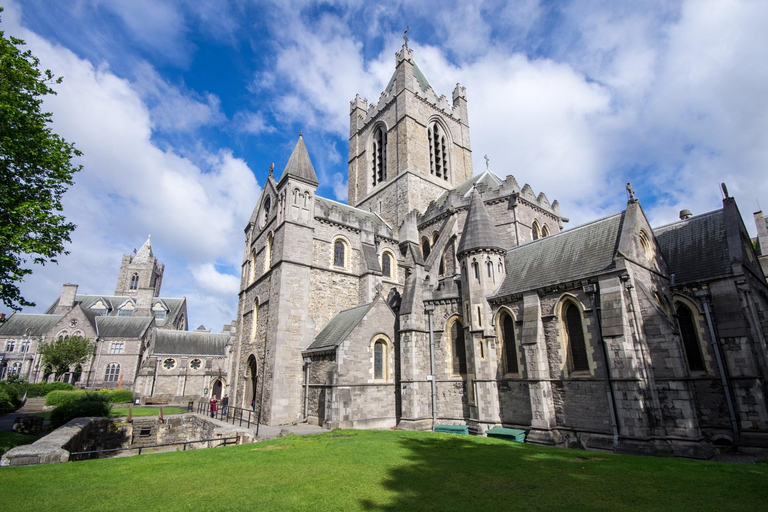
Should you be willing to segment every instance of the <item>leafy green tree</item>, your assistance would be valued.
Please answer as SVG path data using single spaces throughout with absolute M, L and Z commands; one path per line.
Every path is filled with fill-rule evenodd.
M 58 380 L 74 366 L 83 364 L 93 354 L 93 345 L 90 340 L 82 336 L 75 335 L 53 341 L 53 342 L 44 343 L 40 346 L 39 351 L 42 356 L 42 362 L 44 366 L 49 365 L 56 374 Z
M 81 152 L 50 129 L 52 114 L 41 110 L 44 95 L 57 94 L 50 85 L 61 83 L 62 78 L 56 78 L 50 70 L 40 71 L 39 60 L 28 51 L 21 51 L 24 41 L 12 37 L 8 40 L 0 30 L 0 298 L 7 307 L 17 310 L 24 306 L 35 306 L 21 295 L 18 284 L 24 277 L 32 272 L 27 263 L 42 264 L 56 261 L 55 257 L 64 252 L 64 243 L 70 241 L 70 234 L 76 226 L 62 216 L 61 196 L 73 182 L 72 176 L 82 168 L 71 161 Z

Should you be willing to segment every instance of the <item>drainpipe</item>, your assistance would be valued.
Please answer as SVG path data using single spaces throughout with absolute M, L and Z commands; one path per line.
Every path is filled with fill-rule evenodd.
M 304 418 L 304 422 L 306 422 L 308 417 L 309 397 L 308 393 L 309 391 L 309 381 L 311 360 L 308 356 L 304 359 L 305 369 L 305 385 L 304 408 L 304 412 L 303 416 Z
M 702 294 L 700 298 L 704 307 L 704 311 L 711 339 L 711 342 L 716 359 L 727 404 L 732 425 L 734 446 L 736 445 L 739 434 L 738 424 L 733 403 L 732 401 L 730 388 L 726 374 L 726 370 L 722 359 L 721 350 L 718 339 L 715 332 L 711 316 L 710 305 L 707 297 Z
M 437 412 L 436 407 L 436 392 L 435 369 L 434 346 L 433 319 L 433 313 L 435 308 L 434 304 L 425 304 L 425 312 L 427 313 L 429 325 L 429 340 L 430 362 L 430 372 L 432 416 L 432 430 L 434 431 L 436 423 Z
M 613 433 L 613 441 L 614 449 L 618 446 L 619 436 L 618 420 L 616 410 L 615 398 L 611 383 L 611 379 L 610 360 L 608 354 L 608 345 L 603 337 L 601 311 L 599 295 L 599 284 L 589 284 L 584 287 L 585 291 L 591 295 L 598 334 L 602 344 L 602 349 L 606 376 L 605 381 L 607 389 L 607 395 L 609 406 L 611 426 Z

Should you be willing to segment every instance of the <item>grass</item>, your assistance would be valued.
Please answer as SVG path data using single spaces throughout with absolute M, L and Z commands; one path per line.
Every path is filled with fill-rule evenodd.
M 0 496 L 22 498 L 25 511 L 49 510 L 54 502 L 57 510 L 188 510 L 430 510 L 760 510 L 768 500 L 768 464 L 734 465 L 666 458 L 635 457 L 534 446 L 484 438 L 422 432 L 382 431 L 337 431 L 315 436 L 291 436 L 250 445 L 43 466 L 2 469 Z
M 149 407 L 139 406 L 137 407 L 133 407 L 133 417 L 159 416 L 159 407 Z M 113 408 L 110 417 L 114 418 L 121 417 L 127 417 L 129 409 L 128 407 L 123 407 L 119 408 Z M 163 411 L 164 415 L 177 414 L 182 414 L 187 412 L 187 408 L 173 407 L 163 407 Z M 34 413 L 37 415 L 50 420 L 50 411 Z
M 38 436 L 34 435 L 18 434 L 20 433 L 0 431 L 0 457 L 7 451 L 14 447 L 32 443 L 38 439 Z

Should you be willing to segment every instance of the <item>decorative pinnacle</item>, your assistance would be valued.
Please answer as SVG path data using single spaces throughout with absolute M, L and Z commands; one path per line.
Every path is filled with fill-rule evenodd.
M 404 45 L 406 49 L 408 48 L 408 44 L 409 38 L 407 37 L 407 33 L 409 29 L 409 26 L 407 26 L 404 32 L 404 36 L 403 36 L 405 44 Z
M 303 138 L 303 133 L 301 130 L 299 136 L 301 138 Z
M 484 157 L 484 158 L 486 162 L 486 169 L 489 169 L 489 159 L 487 155 L 487 153 Z
M 271 163 L 269 169 L 269 176 L 273 176 L 274 167 L 274 163 Z

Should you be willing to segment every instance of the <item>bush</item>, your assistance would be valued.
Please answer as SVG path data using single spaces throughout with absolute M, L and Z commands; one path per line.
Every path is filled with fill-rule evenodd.
M 60 382 L 51 382 L 49 383 L 45 383 L 43 395 L 47 395 L 49 393 L 53 391 L 69 391 L 74 390 L 74 386 L 72 384 Z
M 5 381 L 0 381 L 0 409 L 4 412 L 9 412 L 17 409 L 21 406 L 24 393 L 23 385 L 17 382 L 13 383 L 9 383 Z
M 49 392 L 46 396 L 46 406 L 58 406 L 81 399 L 87 393 L 84 391 L 72 391 L 57 390 Z M 115 390 L 107 390 L 103 389 L 96 392 L 90 392 L 89 395 L 97 395 L 103 398 L 106 402 L 113 403 L 123 403 L 132 402 L 134 396 L 132 391 L 127 389 Z
M 103 394 L 99 393 L 89 393 L 81 392 L 82 395 L 73 400 L 63 404 L 51 411 L 50 420 L 52 429 L 57 428 L 76 418 L 85 417 L 109 417 L 111 410 L 111 406 Z

